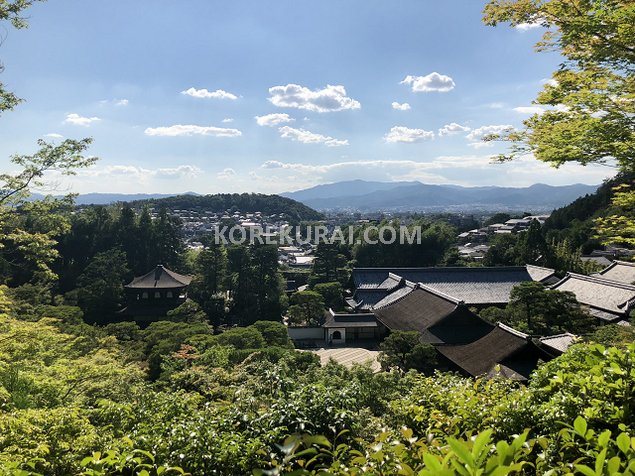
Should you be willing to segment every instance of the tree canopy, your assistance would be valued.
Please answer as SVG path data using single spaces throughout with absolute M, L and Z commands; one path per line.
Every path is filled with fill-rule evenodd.
M 499 156 L 503 160 L 530 153 L 539 159 L 557 167 L 570 161 L 583 164 L 613 162 L 623 171 L 634 171 L 633 151 L 635 147 L 635 6 L 631 0 L 604 0 L 600 1 L 582 0 L 491 0 L 484 9 L 484 23 L 494 26 L 501 22 L 510 22 L 512 26 L 529 23 L 538 23 L 547 30 L 536 47 L 538 51 L 555 50 L 563 56 L 563 61 L 534 102 L 545 107 L 544 111 L 526 120 L 522 130 L 509 132 L 503 138 L 512 142 L 510 153 Z

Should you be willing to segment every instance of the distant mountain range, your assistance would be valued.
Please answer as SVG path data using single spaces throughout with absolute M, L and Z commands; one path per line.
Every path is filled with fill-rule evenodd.
M 81 194 L 76 197 L 75 202 L 78 205 L 106 205 L 118 202 L 127 202 L 165 198 L 174 196 L 179 194 L 148 194 L 138 193 L 134 194 L 112 193 L 88 193 L 86 194 Z M 45 196 L 37 193 L 31 195 L 31 199 L 41 199 Z M 192 195 L 197 196 L 198 194 L 191 192 L 187 192 L 181 195 Z
M 565 205 L 582 196 L 595 192 L 598 186 L 579 184 L 563 186 L 554 186 L 538 184 L 523 188 L 490 186 L 484 187 L 465 187 L 454 185 L 433 185 L 416 182 L 374 182 L 359 180 L 320 185 L 300 191 L 283 193 L 281 195 L 301 202 L 308 206 L 321 211 L 452 211 L 487 210 L 517 210 L 548 211 Z

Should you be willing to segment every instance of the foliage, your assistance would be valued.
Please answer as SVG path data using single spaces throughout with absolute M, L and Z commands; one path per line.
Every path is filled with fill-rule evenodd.
M 322 295 L 315 291 L 301 291 L 293 294 L 290 299 L 291 304 L 287 312 L 287 319 L 290 325 L 317 325 L 323 321 L 325 309 L 325 303 Z
M 515 286 L 510 293 L 510 301 L 506 308 L 503 322 L 517 329 L 522 330 L 534 335 L 550 335 L 571 332 L 577 334 L 584 334 L 590 332 L 594 327 L 594 319 L 580 306 L 573 293 L 566 291 L 560 291 L 545 288 L 542 284 L 534 282 L 526 282 Z
M 538 50 L 554 50 L 560 53 L 564 60 L 537 98 L 535 103 L 550 107 L 542 114 L 536 114 L 526 121 L 524 130 L 510 133 L 506 138 L 513 142 L 510 157 L 531 153 L 538 159 L 556 166 L 572 161 L 585 164 L 613 159 L 622 170 L 635 170 L 632 153 L 635 143 L 633 92 L 635 88 L 635 27 L 635 9 L 629 0 L 572 2 L 563 0 L 492 0 L 485 6 L 484 22 L 494 26 L 501 22 L 509 22 L 513 25 L 524 23 L 537 23 L 546 28 L 542 41 L 537 44 Z
M 205 210 L 220 213 L 233 212 L 239 210 L 244 213 L 251 213 L 260 212 L 266 215 L 281 215 L 282 219 L 287 219 L 293 223 L 298 223 L 304 220 L 318 220 L 322 218 L 321 214 L 297 201 L 276 195 L 269 195 L 250 193 L 237 194 L 191 195 L 183 195 L 158 199 L 148 200 L 141 203 L 133 202 L 134 206 L 144 204 L 171 209 Z
M 90 321 L 104 323 L 112 320 L 116 311 L 121 307 L 124 297 L 124 282 L 129 275 L 125 253 L 117 248 L 96 254 L 78 280 L 78 302 Z
M 614 193 L 611 202 L 611 206 L 609 214 L 604 217 L 599 217 L 594 220 L 597 236 L 603 243 L 608 244 L 625 245 L 629 247 L 635 247 L 635 191 L 632 184 L 622 184 L 614 189 Z
M 414 240 L 412 244 L 399 242 L 399 223 L 393 223 L 383 222 L 379 224 L 378 229 L 372 229 L 368 233 L 364 227 L 359 229 L 355 237 L 357 243 L 353 248 L 353 256 L 356 266 L 363 267 L 404 267 L 433 266 L 439 263 L 453 244 L 456 236 L 456 229 L 443 221 L 438 221 L 430 223 L 424 220 L 417 220 L 407 227 L 409 236 L 414 236 L 415 227 L 421 227 L 420 241 Z M 379 231 L 384 225 L 397 230 L 397 239 L 390 243 L 392 237 L 390 232 L 385 230 L 380 240 Z M 368 234 L 369 241 L 364 240 L 364 233 Z
M 322 283 L 316 284 L 313 288 L 314 291 L 318 293 L 323 297 L 326 307 L 335 310 L 341 310 L 343 307 L 343 292 L 342 285 L 338 282 L 332 282 L 328 283 Z
M 56 277 L 51 268 L 51 264 L 58 256 L 55 239 L 68 230 L 68 216 L 70 199 L 60 200 L 47 199 L 30 203 L 27 202 L 31 187 L 40 187 L 44 185 L 43 177 L 46 172 L 55 171 L 65 175 L 74 175 L 77 168 L 88 167 L 97 160 L 93 157 L 86 158 L 82 154 L 93 140 L 85 139 L 79 141 L 67 139 L 57 146 L 42 140 L 38 141 L 39 149 L 34 155 L 16 155 L 10 160 L 22 170 L 14 174 L 4 173 L 0 175 L 0 255 L 0 264 L 1 280 L 8 281 L 18 269 L 23 282 L 27 280 L 51 280 Z
M 9 21 L 15 29 L 27 28 L 28 24 L 26 18 L 22 15 L 22 11 L 26 9 L 36 1 L 42 0 L 14 0 L 10 1 L 3 1 L 0 5 L 0 22 Z M 0 81 L 0 114 L 5 111 L 14 109 L 22 100 L 13 93 L 5 89 L 4 85 Z M 0 73 L 4 70 L 4 66 L 0 63 Z
M 593 333 L 588 336 L 588 340 L 606 346 L 623 346 L 635 341 L 635 327 L 631 326 L 626 326 L 615 324 L 609 324 L 597 328 Z
M 437 357 L 437 353 L 433 346 L 420 343 L 420 333 L 416 331 L 394 331 L 384 339 L 380 346 L 381 352 L 379 360 L 384 370 L 396 367 L 403 371 L 414 369 L 423 373 L 431 373 L 438 366 Z

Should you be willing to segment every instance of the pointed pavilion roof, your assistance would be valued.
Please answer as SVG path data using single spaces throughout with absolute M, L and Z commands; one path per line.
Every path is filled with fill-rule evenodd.
M 191 276 L 182 275 L 168 269 L 161 265 L 157 265 L 155 269 L 140 277 L 136 277 L 128 284 L 124 287 L 131 289 L 173 289 L 182 288 L 188 286 L 192 280 Z

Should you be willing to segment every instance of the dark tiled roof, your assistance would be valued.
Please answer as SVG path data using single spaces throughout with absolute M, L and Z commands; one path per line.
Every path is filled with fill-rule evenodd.
M 615 261 L 597 275 L 599 276 L 608 279 L 628 284 L 632 284 L 635 283 L 635 263 L 622 261 Z
M 376 304 L 387 296 L 388 291 L 379 289 L 360 289 L 355 292 L 354 298 L 358 305 L 357 309 L 366 311 L 371 310 L 374 306 Z
M 391 273 L 414 283 L 422 283 L 438 291 L 463 301 L 468 305 L 485 305 L 504 304 L 508 302 L 511 289 L 520 283 L 533 280 L 526 267 L 483 267 L 471 268 L 467 267 L 455 268 L 353 268 L 353 280 L 357 290 L 355 294 L 356 301 L 360 303 L 360 292 L 372 289 L 378 292 L 385 288 L 379 287 L 385 282 Z M 364 299 L 366 304 L 379 302 L 375 295 L 374 299 Z M 389 294 L 389 290 L 384 290 L 384 296 Z
M 480 338 L 491 330 L 492 326 L 473 313 L 464 305 L 453 298 L 437 293 L 433 290 L 423 285 L 418 285 L 403 287 L 409 292 L 404 292 L 402 296 L 374 310 L 377 320 L 392 330 L 417 331 L 422 334 L 421 342 L 430 343 L 464 343 L 473 341 Z
M 493 376 L 499 375 L 519 380 L 526 380 L 537 365 L 540 359 L 549 360 L 550 356 L 535 345 L 529 336 L 502 324 L 498 323 L 490 332 L 478 340 L 468 344 L 460 345 L 437 345 L 437 350 L 451 362 L 471 376 L 480 376 L 484 375 Z
M 590 307 L 590 313 L 604 320 L 613 320 L 625 317 L 635 305 L 635 286 L 619 282 L 606 279 L 602 277 L 581 275 L 572 273 L 568 273 L 562 280 L 552 286 L 552 288 L 561 291 L 569 291 L 575 294 L 577 301 Z
M 125 286 L 126 288 L 135 289 L 173 289 L 187 287 L 190 283 L 193 277 L 178 274 L 166 268 L 161 265 L 157 265 L 155 269 L 144 275 L 139 277 L 135 277 L 130 283 Z

